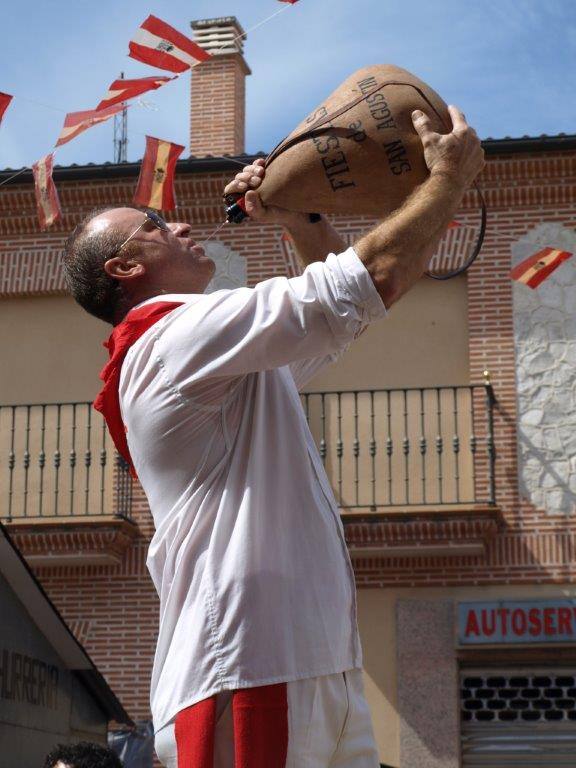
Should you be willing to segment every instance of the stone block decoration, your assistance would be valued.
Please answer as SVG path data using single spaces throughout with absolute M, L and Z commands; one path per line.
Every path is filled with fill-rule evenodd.
M 517 282 L 513 282 L 514 335 L 517 378 L 518 416 L 517 422 L 520 493 L 537 508 L 552 514 L 576 512 L 576 255 L 563 264 L 535 290 Z M 557 223 L 539 224 L 512 247 L 512 267 L 542 247 L 559 248 L 576 254 L 576 232 Z
M 215 241 L 205 244 L 205 253 L 215 262 L 216 270 L 214 275 L 205 292 L 210 293 L 223 289 L 233 289 L 247 285 L 247 273 L 246 258 L 234 251 L 222 242 Z

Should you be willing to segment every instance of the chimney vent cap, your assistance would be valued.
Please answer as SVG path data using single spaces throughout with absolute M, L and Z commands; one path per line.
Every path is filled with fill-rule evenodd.
M 198 45 L 212 54 L 227 54 L 233 52 L 243 53 L 243 40 L 247 35 L 235 16 L 227 16 L 191 21 L 191 26 L 194 33 L 194 40 Z

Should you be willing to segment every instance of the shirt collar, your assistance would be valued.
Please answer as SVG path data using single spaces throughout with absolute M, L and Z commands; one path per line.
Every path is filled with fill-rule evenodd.
M 184 294 L 161 294 L 147 299 L 132 307 L 129 311 L 157 302 L 170 302 L 189 303 L 205 294 L 186 293 Z

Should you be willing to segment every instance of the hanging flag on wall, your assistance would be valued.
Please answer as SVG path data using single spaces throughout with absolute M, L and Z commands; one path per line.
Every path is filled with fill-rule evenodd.
M 171 210 L 175 208 L 174 184 L 174 178 L 176 162 L 184 147 L 170 142 L 146 136 L 146 149 L 142 162 L 136 192 L 133 200 L 136 205 L 162 210 Z
M 549 247 L 545 247 L 521 262 L 513 268 L 510 274 L 511 278 L 532 288 L 536 288 L 540 284 L 565 261 L 573 255 L 571 252 L 561 250 Z
M 14 96 L 1 92 L 0 93 L 0 123 L 2 122 L 2 118 L 11 101 Z
M 61 218 L 61 210 L 57 190 L 52 177 L 53 165 L 53 153 L 45 156 L 33 164 L 32 168 L 34 180 L 37 211 L 41 229 L 45 230 L 51 226 L 54 222 Z
M 126 101 L 149 91 L 157 89 L 168 82 L 177 78 L 174 77 L 158 76 L 133 79 L 118 79 L 112 82 L 105 97 L 97 106 L 95 110 L 96 112 Z
M 94 125 L 107 120 L 114 115 L 122 111 L 123 106 L 119 105 L 100 110 L 92 110 L 69 113 L 66 116 L 62 130 L 55 146 L 58 147 L 70 141 L 74 138 Z
M 170 71 L 180 73 L 185 71 L 198 62 L 205 61 L 212 57 L 209 53 L 188 38 L 166 23 L 151 14 L 142 24 L 129 44 L 129 56 L 149 65 Z

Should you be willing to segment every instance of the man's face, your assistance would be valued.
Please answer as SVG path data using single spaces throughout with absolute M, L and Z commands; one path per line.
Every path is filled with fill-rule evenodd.
M 189 236 L 190 225 L 183 223 L 168 223 L 168 231 L 161 230 L 150 221 L 146 221 L 146 213 L 130 208 L 116 208 L 96 216 L 88 225 L 88 232 L 97 232 L 112 227 L 117 231 L 121 231 L 128 238 L 141 226 L 129 243 L 113 256 L 141 263 L 145 269 L 144 278 L 147 286 L 156 287 L 159 293 L 203 293 L 215 271 L 214 262 L 205 255 L 204 249 Z

